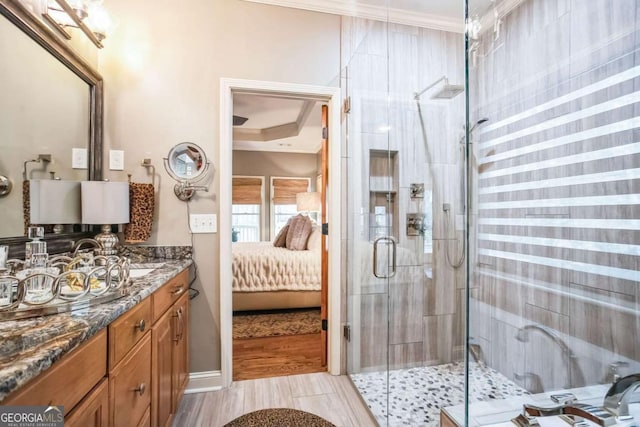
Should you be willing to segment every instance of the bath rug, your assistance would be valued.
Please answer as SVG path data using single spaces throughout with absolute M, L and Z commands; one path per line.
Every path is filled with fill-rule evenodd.
M 233 316 L 233 339 L 239 339 L 259 338 L 268 337 L 321 333 L 320 308 L 314 308 L 272 313 L 257 312 L 260 314 L 241 314 Z
M 316 415 L 303 411 L 285 408 L 273 408 L 254 411 L 239 417 L 226 424 L 225 427 L 323 427 L 336 427 L 332 423 Z

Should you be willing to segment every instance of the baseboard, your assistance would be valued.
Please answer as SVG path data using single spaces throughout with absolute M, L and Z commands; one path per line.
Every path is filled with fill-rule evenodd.
M 189 373 L 189 382 L 185 391 L 185 394 L 201 393 L 206 392 L 214 391 L 222 389 L 222 378 L 221 371 L 210 371 Z

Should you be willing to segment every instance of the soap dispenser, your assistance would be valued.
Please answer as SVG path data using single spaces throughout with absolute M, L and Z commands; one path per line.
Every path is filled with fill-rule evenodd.
M 48 255 L 47 254 L 47 245 L 45 241 L 39 240 L 44 238 L 44 227 L 30 226 L 28 229 L 28 237 L 32 241 L 27 242 L 25 248 L 25 268 L 38 267 L 46 267 Z

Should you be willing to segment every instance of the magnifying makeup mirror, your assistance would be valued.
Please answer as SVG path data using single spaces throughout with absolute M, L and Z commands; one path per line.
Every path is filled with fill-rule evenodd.
M 164 158 L 164 162 L 165 168 L 170 176 L 178 182 L 174 187 L 174 193 L 181 201 L 187 201 L 191 199 L 196 191 L 208 191 L 208 186 L 193 184 L 201 181 L 206 177 L 210 164 L 206 157 L 206 153 L 197 144 L 189 142 L 182 142 L 173 147 L 169 152 L 167 158 Z

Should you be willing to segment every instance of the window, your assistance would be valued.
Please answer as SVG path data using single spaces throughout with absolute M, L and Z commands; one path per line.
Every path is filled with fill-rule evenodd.
M 260 224 L 261 212 L 261 205 L 237 204 L 232 206 L 232 228 L 234 241 L 241 242 L 255 242 L 260 241 L 260 233 L 261 229 Z
M 263 189 L 264 177 L 233 176 L 232 189 L 232 235 L 233 241 L 242 242 L 255 242 L 261 240 L 262 228 L 262 217 Z
M 272 214 L 271 223 L 271 238 L 275 237 L 281 228 L 285 226 L 290 217 L 294 216 L 298 213 L 296 203 L 296 194 L 309 191 L 310 182 L 310 178 L 297 178 L 271 177 L 271 193 L 272 197 L 271 210 Z

